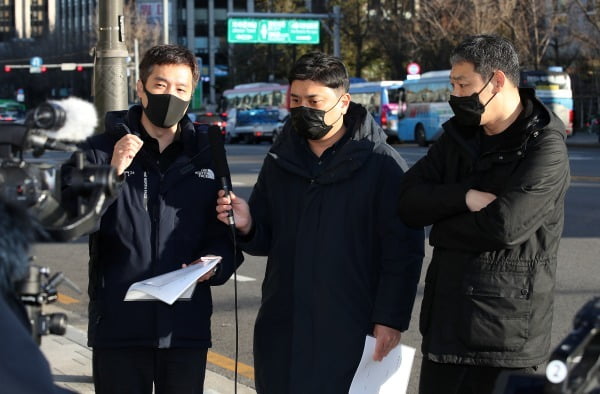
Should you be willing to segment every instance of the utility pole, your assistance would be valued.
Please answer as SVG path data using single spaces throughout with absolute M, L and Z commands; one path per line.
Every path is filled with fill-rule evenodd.
M 214 25 L 215 21 L 214 10 L 214 0 L 208 0 L 208 31 L 209 71 L 209 100 L 211 105 L 215 104 L 216 100 L 215 89 L 215 42 Z
M 339 58 L 341 57 L 340 38 L 340 31 L 341 11 L 341 7 L 337 5 L 333 7 L 333 45 L 334 43 L 333 51 L 335 56 Z
M 128 54 L 125 41 L 123 6 L 123 0 L 106 0 L 98 2 L 99 26 L 98 38 L 94 58 L 94 82 L 93 89 L 94 103 L 98 114 L 99 120 L 96 132 L 104 132 L 104 117 L 107 111 L 128 109 L 127 79 L 127 72 L 126 61 Z
M 194 15 L 195 11 L 194 4 L 194 0 L 186 0 L 186 35 L 187 47 L 191 52 L 195 54 L 195 20 Z
M 234 66 L 233 51 L 233 44 L 228 42 L 228 74 L 231 85 L 234 86 L 236 83 Z M 227 7 L 228 13 L 232 13 L 234 10 L 233 0 L 228 0 Z
M 168 0 L 163 0 L 163 39 L 164 44 L 169 44 L 169 23 L 168 25 L 169 19 L 169 4 Z

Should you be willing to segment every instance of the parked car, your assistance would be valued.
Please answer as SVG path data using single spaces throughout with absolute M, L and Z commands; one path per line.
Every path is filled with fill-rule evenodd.
M 0 123 L 17 123 L 24 124 L 26 114 L 25 107 L 23 104 L 11 99 L 0 99 Z
M 187 114 L 190 119 L 193 122 L 197 124 L 201 124 L 216 125 L 220 127 L 222 135 L 227 139 L 227 114 L 225 113 L 220 114 L 209 112 L 205 112 L 203 113 L 189 113 Z
M 233 143 L 237 142 L 254 143 L 262 141 L 272 141 L 275 130 L 279 127 L 280 122 L 279 117 L 279 111 L 275 109 L 256 108 L 247 110 L 237 110 L 235 126 L 229 133 L 229 140 Z

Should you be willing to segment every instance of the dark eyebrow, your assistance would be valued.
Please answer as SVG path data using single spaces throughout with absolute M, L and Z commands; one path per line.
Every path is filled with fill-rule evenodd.
M 308 95 L 304 97 L 309 99 L 316 98 L 320 98 L 321 96 L 317 94 L 312 94 L 314 95 Z M 300 98 L 301 96 L 297 94 L 291 93 L 290 92 L 290 96 L 296 98 Z
M 163 82 L 168 84 L 169 82 L 167 79 L 160 76 L 155 76 L 155 83 L 158 82 Z M 188 84 L 184 82 L 175 82 L 175 86 L 178 87 L 188 87 Z
M 455 81 L 461 81 L 466 79 L 465 77 L 461 75 L 461 76 L 456 77 L 450 76 L 450 82 Z

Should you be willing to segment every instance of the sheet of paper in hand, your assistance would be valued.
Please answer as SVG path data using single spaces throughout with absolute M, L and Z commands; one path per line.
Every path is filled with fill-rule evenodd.
M 171 305 L 177 300 L 186 300 L 191 298 L 198 279 L 205 274 L 216 267 L 221 260 L 221 256 L 210 256 L 197 260 L 198 262 L 177 270 L 134 283 L 129 288 L 125 296 L 124 301 L 130 301 L 159 300 Z
M 394 348 L 389 353 L 381 362 L 375 361 L 371 358 L 375 349 L 376 339 L 367 335 L 362 358 L 356 372 L 348 394 L 401 394 L 406 393 L 414 356 L 416 349 L 401 344 Z

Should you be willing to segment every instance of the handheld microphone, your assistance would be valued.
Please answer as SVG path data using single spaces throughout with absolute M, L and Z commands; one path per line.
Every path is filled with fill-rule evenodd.
M 221 186 L 225 193 L 225 196 L 230 197 L 230 190 L 228 180 L 230 173 L 226 157 L 223 138 L 220 127 L 212 124 L 208 129 L 208 138 L 214 166 L 215 174 L 215 178 L 219 180 Z M 232 229 L 235 229 L 235 223 L 233 214 L 233 210 L 228 210 L 228 222 Z

